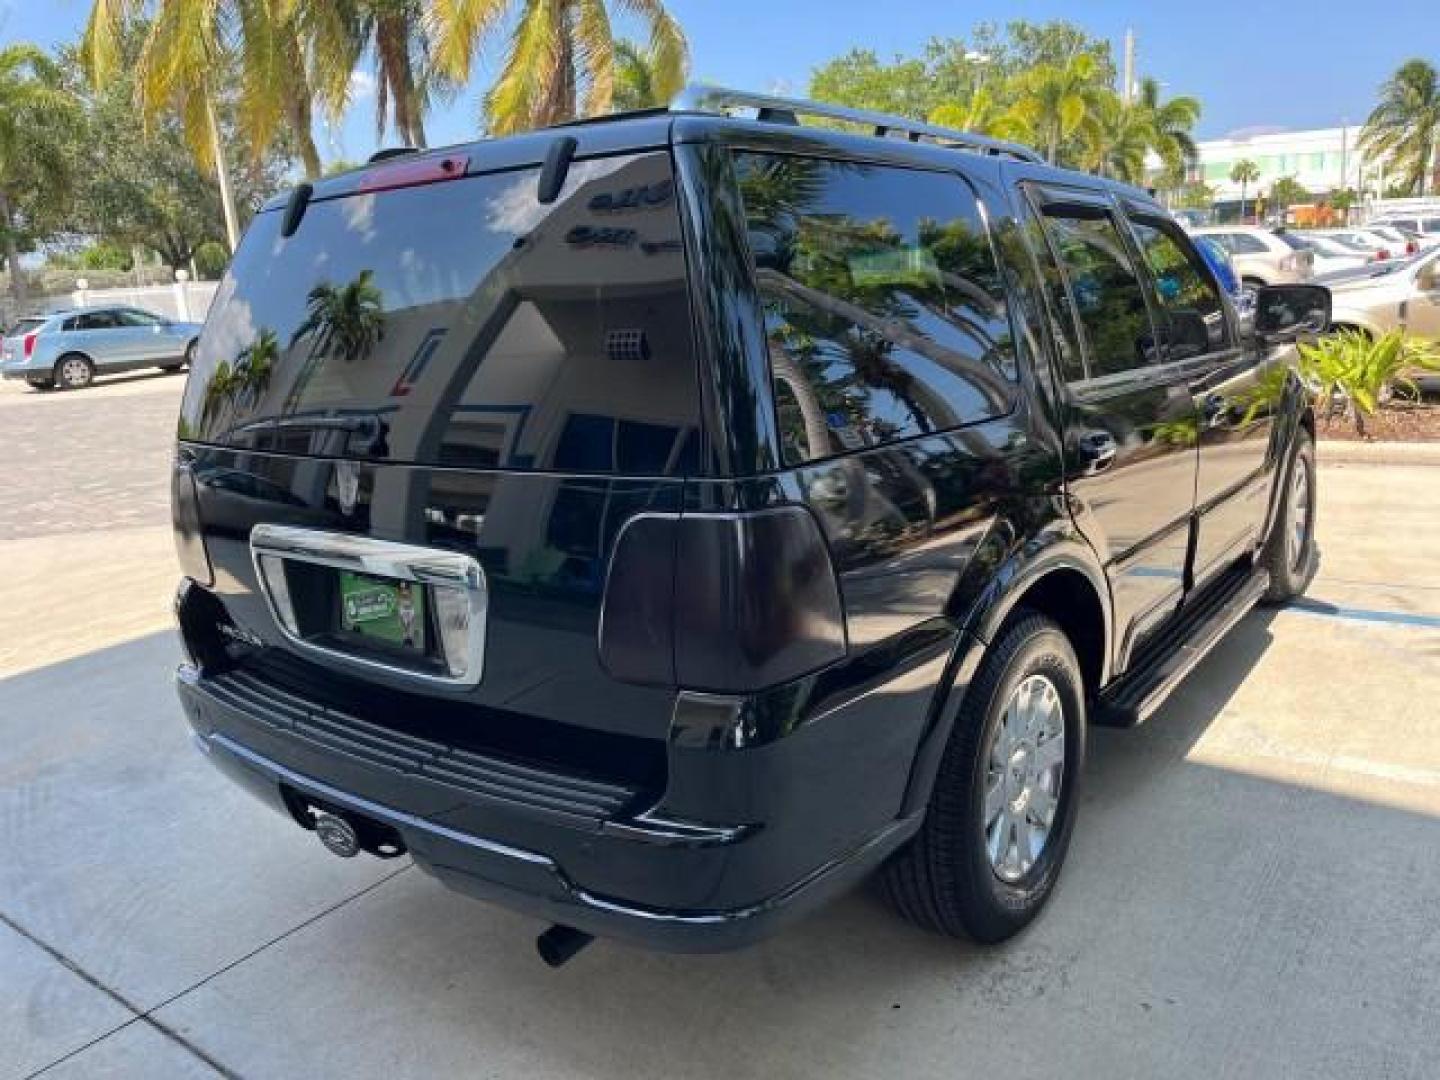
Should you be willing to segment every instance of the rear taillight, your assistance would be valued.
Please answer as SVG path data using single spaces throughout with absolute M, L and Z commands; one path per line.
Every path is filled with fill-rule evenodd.
M 35 347 L 38 331 L 33 331 L 23 336 L 22 340 L 23 348 L 23 354 L 26 360 L 31 359 Z
M 1375 253 L 1374 257 L 1376 261 L 1380 261 L 1387 260 L 1390 256 L 1388 250 L 1384 249 L 1378 249 Z
M 182 574 L 205 586 L 213 583 L 213 572 L 205 542 L 200 514 L 197 484 L 192 470 L 186 464 L 177 464 L 172 475 L 172 518 L 178 559 Z
M 618 679 L 723 693 L 746 693 L 787 682 L 846 656 L 846 645 L 842 607 L 835 573 L 818 523 L 804 507 L 791 506 L 734 514 L 641 515 L 628 522 L 617 540 L 606 585 L 599 635 L 599 657 L 608 671 Z

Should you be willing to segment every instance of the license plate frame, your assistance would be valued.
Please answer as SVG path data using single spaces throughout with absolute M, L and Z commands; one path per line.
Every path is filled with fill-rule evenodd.
M 453 689 L 477 686 L 483 676 L 488 608 L 488 582 L 479 561 L 464 553 L 300 527 L 260 523 L 251 528 L 250 548 L 259 588 L 283 636 L 298 648 L 352 668 L 427 685 Z M 396 582 L 407 582 L 424 593 L 426 651 L 389 644 L 343 631 L 339 599 L 333 599 L 326 611 L 305 625 L 290 594 L 288 566 L 298 563 Z M 369 648 L 346 647 L 357 642 L 368 642 Z

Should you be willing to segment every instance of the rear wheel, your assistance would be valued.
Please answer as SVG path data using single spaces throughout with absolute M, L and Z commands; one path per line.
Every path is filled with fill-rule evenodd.
M 63 389 L 79 389 L 87 387 L 93 382 L 95 369 L 92 361 L 82 354 L 72 353 L 61 357 L 55 364 L 55 384 Z
M 958 710 L 921 831 L 883 870 L 884 891 L 902 914 L 923 927 L 952 936 L 965 935 L 983 942 L 998 942 L 1018 932 L 1036 916 L 1055 886 L 1072 831 L 1085 734 L 1083 679 L 1071 644 L 1057 625 L 1041 615 L 1023 614 L 1014 619 L 989 652 Z
M 1315 537 L 1317 482 L 1316 477 L 1314 440 L 1303 427 L 1297 436 L 1287 467 L 1280 476 L 1284 485 L 1275 519 L 1262 556 L 1262 564 L 1270 573 L 1270 584 L 1265 596 L 1266 602 L 1281 603 L 1301 595 L 1309 585 L 1318 568 L 1318 548 Z
M 162 371 L 169 373 L 177 372 L 191 364 L 193 359 L 196 343 L 192 340 L 186 347 L 183 358 L 180 362 L 163 364 L 159 366 Z

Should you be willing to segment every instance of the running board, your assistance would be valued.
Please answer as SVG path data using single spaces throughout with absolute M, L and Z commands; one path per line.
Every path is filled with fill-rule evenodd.
M 1235 624 L 1256 605 L 1269 587 L 1269 571 L 1244 567 L 1232 571 L 1196 599 L 1192 608 L 1149 649 L 1139 663 L 1101 694 L 1094 721 L 1105 726 L 1132 727 L 1150 718 L 1191 671 Z

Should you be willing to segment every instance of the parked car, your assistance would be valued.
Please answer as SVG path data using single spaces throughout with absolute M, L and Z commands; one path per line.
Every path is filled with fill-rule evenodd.
M 1413 258 L 1374 264 L 1367 272 L 1335 276 L 1324 281 L 1333 296 L 1333 323 L 1338 328 L 1345 327 L 1362 330 L 1376 337 L 1394 329 L 1403 329 L 1414 335 L 1440 340 L 1440 249 L 1433 249 Z
M 1329 232 L 1296 232 L 1288 234 L 1304 242 L 1315 255 L 1315 275 L 1332 274 L 1336 271 L 1350 271 L 1376 262 L 1379 256 L 1351 240 L 1343 240 Z
M 1369 223 L 1366 227 L 1372 229 L 1386 226 L 1399 229 L 1422 238 L 1421 243 L 1426 247 L 1440 243 L 1440 211 L 1385 216 Z
M 1436 244 L 1440 244 L 1440 233 L 1428 239 L 1420 234 L 1395 225 L 1372 223 L 1366 226 L 1366 232 L 1386 240 L 1399 249 L 1407 256 L 1417 254 L 1424 248 Z
M 1313 277 L 1314 263 L 1312 252 L 1305 248 L 1298 249 L 1270 230 L 1256 227 L 1217 226 L 1192 230 L 1192 235 L 1209 237 L 1226 249 L 1243 282 L 1251 287 L 1290 283 L 1303 283 Z
M 152 367 L 174 372 L 190 361 L 201 324 L 173 320 L 136 308 L 116 305 L 63 311 L 38 320 L 24 320 L 25 327 L 6 335 L 0 354 L 0 373 L 5 379 L 24 380 L 37 389 L 51 388 L 77 389 L 89 386 L 96 376 Z
M 1314 421 L 1290 363 L 1294 341 L 1328 322 L 1329 293 L 1312 285 L 1260 288 L 1249 334 L 1190 238 L 1148 192 L 1048 165 L 1027 148 L 838 107 L 705 88 L 675 107 L 387 159 L 301 187 L 257 212 L 207 318 L 183 401 L 172 496 L 182 578 L 176 608 L 186 658 L 176 684 L 197 745 L 214 764 L 341 856 L 402 854 L 452 886 L 554 922 L 538 943 L 547 962 L 562 963 L 597 933 L 680 951 L 746 944 L 879 871 L 897 908 L 929 929 L 996 942 L 1028 924 L 1052 893 L 1077 818 L 1088 724 L 1142 722 L 1256 601 L 1297 596 L 1316 572 Z M 868 138 L 797 121 L 817 116 L 913 136 Z
M 1328 230 L 1326 234 L 1337 241 L 1371 253 L 1374 259 L 1378 260 L 1394 258 L 1404 258 L 1406 247 L 1368 229 L 1349 228 Z
M 1376 260 L 1375 254 L 1356 245 L 1344 242 L 1328 233 L 1307 231 L 1303 232 L 1286 232 L 1281 236 L 1303 244 L 1314 255 L 1313 270 L 1317 276 L 1338 271 L 1358 269 Z

